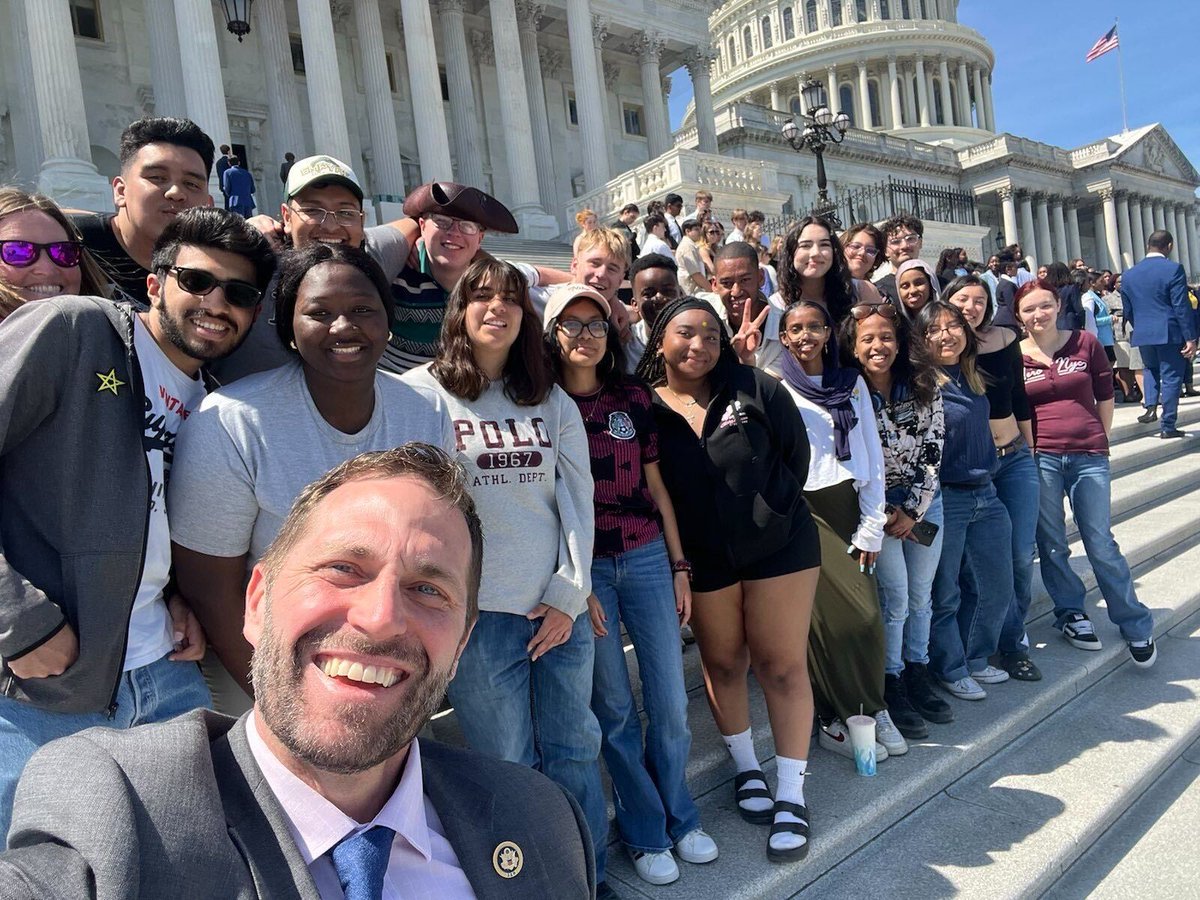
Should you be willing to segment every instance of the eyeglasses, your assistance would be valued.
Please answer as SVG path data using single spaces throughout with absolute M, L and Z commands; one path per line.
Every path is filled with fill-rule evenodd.
M 599 339 L 604 337 L 609 333 L 610 323 L 605 320 L 594 320 L 586 323 L 571 319 L 558 322 L 558 329 L 570 339 L 577 339 L 586 331 L 590 337 Z
M 318 227 L 322 226 L 331 215 L 338 225 L 349 227 L 361 223 L 364 217 L 363 210 L 349 209 L 329 210 L 319 207 L 292 207 L 306 219 L 315 222 Z
M 887 301 L 879 303 L 865 304 L 856 305 L 851 308 L 850 313 L 856 321 L 862 321 L 875 313 L 888 320 L 896 320 L 898 316 L 895 306 Z
M 261 298 L 261 293 L 257 287 L 247 282 L 239 280 L 220 280 L 211 273 L 204 270 L 184 267 L 171 267 L 168 271 L 174 275 L 178 284 L 185 292 L 199 296 L 206 296 L 219 286 L 223 289 L 225 300 L 234 307 L 249 309 L 257 306 Z
M 888 239 L 888 247 L 911 246 L 916 246 L 921 240 L 921 236 L 916 234 L 908 234 L 908 235 L 892 237 Z
M 462 234 L 466 236 L 472 236 L 480 233 L 484 229 L 481 225 L 472 221 L 457 219 L 447 216 L 434 214 L 426 217 L 439 231 L 450 232 L 456 228 Z
M 828 330 L 828 326 L 820 325 L 797 325 L 790 326 L 785 330 L 789 336 L 796 338 L 806 335 L 816 337 L 823 336 Z
M 24 268 L 33 265 L 44 250 L 55 265 L 61 268 L 74 268 L 80 265 L 82 253 L 82 243 L 75 241 L 62 241 L 43 244 L 21 240 L 2 240 L 0 244 L 0 258 L 5 264 L 18 268 Z
M 932 326 L 925 331 L 925 335 L 926 339 L 931 340 L 939 338 L 944 334 L 953 337 L 962 337 L 965 333 L 965 329 L 963 325 L 958 323 L 954 323 L 941 327 Z
M 879 252 L 878 248 L 871 246 L 869 247 L 859 242 L 852 242 L 844 245 L 844 250 L 848 253 L 860 253 L 868 258 L 875 258 Z

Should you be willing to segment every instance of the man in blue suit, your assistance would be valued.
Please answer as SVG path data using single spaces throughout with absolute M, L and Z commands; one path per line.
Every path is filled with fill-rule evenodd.
M 252 215 L 255 207 L 254 196 L 256 188 L 253 177 L 249 171 L 243 167 L 238 157 L 232 157 L 230 165 L 222 177 L 222 187 L 227 199 L 228 208 L 247 218 Z
M 1173 237 L 1167 230 L 1156 230 L 1148 237 L 1146 258 L 1123 274 L 1121 288 L 1126 320 L 1133 329 L 1131 342 L 1140 349 L 1144 366 L 1145 400 L 1146 412 L 1137 420 L 1146 424 L 1158 420 L 1157 405 L 1161 399 L 1160 438 L 1181 438 L 1185 434 L 1176 428 L 1178 402 L 1183 378 L 1197 347 L 1197 323 L 1187 295 L 1187 284 L 1183 267 L 1167 258 L 1173 246 Z

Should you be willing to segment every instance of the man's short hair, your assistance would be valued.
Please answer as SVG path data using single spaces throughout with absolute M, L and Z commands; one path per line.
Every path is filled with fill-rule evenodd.
M 620 211 L 621 215 L 631 212 L 635 214 L 641 213 L 636 203 L 627 203 Z
M 656 213 L 646 216 L 644 219 L 644 224 L 647 232 L 649 232 L 659 225 L 666 226 L 666 220 L 663 215 Z
M 760 210 L 752 210 L 748 212 L 747 217 L 749 222 L 760 223 L 765 223 L 765 214 Z
M 743 208 L 733 208 L 731 215 L 731 221 L 736 221 L 740 219 L 746 219 L 748 216 L 747 210 Z
M 676 193 L 670 193 L 665 198 L 664 202 L 666 206 L 669 206 L 677 204 L 682 204 L 683 200 L 682 196 Z
M 880 228 L 886 237 L 890 237 L 904 229 L 912 232 L 919 236 L 923 237 L 924 228 L 923 223 L 919 218 L 906 213 L 902 213 L 893 216 L 885 221 Z
M 170 221 L 155 243 L 151 263 L 151 271 L 161 275 L 174 266 L 182 246 L 191 246 L 228 252 L 245 258 L 253 264 L 255 271 L 255 283 L 260 291 L 265 291 L 276 268 L 276 258 L 265 237 L 238 214 L 220 208 L 196 207 L 182 211 Z
M 582 233 L 576 240 L 575 255 L 579 256 L 586 251 L 601 246 L 623 266 L 628 266 L 630 254 L 630 246 L 628 238 L 624 234 L 612 228 L 599 226 L 590 231 Z
M 165 143 L 193 150 L 200 156 L 204 165 L 206 176 L 210 175 L 214 159 L 214 144 L 211 138 L 189 119 L 170 117 L 144 117 L 128 125 L 121 134 L 119 146 L 119 158 L 122 171 L 126 168 L 142 147 L 154 143 Z
M 1164 255 L 1168 254 L 1173 245 L 1173 235 L 1169 231 L 1162 229 L 1158 229 L 1151 233 L 1147 240 L 1147 248 L 1151 251 L 1163 253 Z
M 713 201 L 713 197 L 712 193 L 706 190 L 700 190 L 695 193 L 695 198 L 696 202 L 703 200 Z
M 290 152 L 285 152 L 284 157 L 285 161 L 294 162 L 295 158 L 294 153 Z
M 726 244 L 719 248 L 713 258 L 714 268 L 723 260 L 746 260 L 757 266 L 759 262 L 757 249 L 753 244 L 743 241 L 734 241 Z
M 682 222 L 680 227 L 683 231 L 687 231 L 693 228 L 701 227 L 702 223 L 701 221 L 695 218 L 689 218 Z
M 219 148 L 222 154 L 226 154 L 230 153 L 231 149 L 230 145 L 226 144 L 222 144 Z
M 275 328 L 283 346 L 295 353 L 294 311 L 301 283 L 311 269 L 326 262 L 354 267 L 369 279 L 379 294 L 390 330 L 395 321 L 395 310 L 389 280 L 379 265 L 367 251 L 344 244 L 331 244 L 315 241 L 298 250 L 291 250 L 280 255 L 279 274 L 275 294 Z
M 645 270 L 659 268 L 669 270 L 672 274 L 677 275 L 678 267 L 676 261 L 660 253 L 648 253 L 638 258 L 630 267 L 628 275 L 631 284 L 637 274 Z
M 231 166 L 240 166 L 241 163 L 239 158 L 237 156 L 229 157 Z
M 294 502 L 276 536 L 259 561 L 269 585 L 275 580 L 287 555 L 304 535 L 313 512 L 326 497 L 338 488 L 352 482 L 411 476 L 420 479 L 463 515 L 471 538 L 471 559 L 467 582 L 467 627 L 478 618 L 478 596 L 482 572 L 483 540 L 482 525 L 468 487 L 467 477 L 462 465 L 435 446 L 421 442 L 410 442 L 389 450 L 362 453 L 340 464 L 303 489 Z

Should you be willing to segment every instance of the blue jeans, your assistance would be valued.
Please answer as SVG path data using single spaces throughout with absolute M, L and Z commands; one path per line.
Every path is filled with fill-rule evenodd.
M 669 851 L 674 842 L 700 826 L 699 812 L 686 784 L 686 768 L 691 742 L 687 719 L 687 703 L 672 575 L 664 539 L 660 538 L 615 557 L 596 557 L 591 570 L 593 592 L 605 611 L 608 635 L 595 638 L 595 664 L 591 706 L 602 728 L 604 759 L 612 781 L 617 824 L 622 841 L 634 851 L 653 852 Z M 644 748 L 641 724 L 630 681 L 620 630 L 623 621 L 637 657 L 644 705 L 648 721 Z
M 934 579 L 930 645 L 931 667 L 936 677 L 944 681 L 956 681 L 984 668 L 997 648 L 1001 627 L 1013 597 L 1013 570 L 1010 553 L 996 553 L 996 547 L 1011 547 L 1011 528 L 1008 513 L 998 499 L 994 486 L 990 483 L 974 487 L 943 486 L 944 523 L 942 552 Z M 959 584 L 964 565 L 968 567 L 976 582 L 976 589 L 969 597 L 962 594 Z
M 157 661 L 124 673 L 121 677 L 116 698 L 117 708 L 111 719 L 105 712 L 85 713 L 61 713 L 0 696 L 0 845 L 7 836 L 16 786 L 24 766 L 37 749 L 53 740 L 96 726 L 121 729 L 167 720 L 195 709 L 211 706 L 211 697 L 196 663 L 172 661 L 165 657 Z
M 927 664 L 932 611 L 931 592 L 943 542 L 943 502 L 939 491 L 925 513 L 923 521 L 938 525 L 939 529 L 931 545 L 927 547 L 917 542 L 885 536 L 876 564 L 877 584 L 884 624 L 885 644 L 885 670 L 887 674 L 899 675 L 907 663 Z
M 1130 569 L 1111 532 L 1110 475 L 1108 457 L 1097 454 L 1067 454 L 1037 453 L 1040 482 L 1040 502 L 1037 542 L 1043 581 L 1053 600 L 1056 625 L 1060 626 L 1070 613 L 1084 613 L 1085 585 L 1069 564 L 1070 550 L 1067 542 L 1063 498 L 1069 499 L 1086 553 L 1105 601 L 1109 618 L 1117 626 L 1126 641 L 1144 640 L 1152 637 L 1153 621 L 1150 611 L 1136 598 Z
M 1008 512 L 1011 525 L 1011 553 L 1013 576 L 1013 595 L 1000 633 L 999 650 L 1006 653 L 1027 651 L 1029 645 L 1025 630 L 1025 620 L 1031 601 L 1031 586 L 1036 545 L 1036 536 L 1039 513 L 1039 489 L 1037 464 L 1030 450 L 1024 447 L 1000 458 L 1000 467 L 993 480 L 998 497 Z
M 509 613 L 481 611 L 448 692 L 467 742 L 473 749 L 491 756 L 538 769 L 571 793 L 581 806 L 593 838 L 596 855 L 597 880 L 603 880 L 608 826 L 598 760 L 601 742 L 600 726 L 590 708 L 594 659 L 594 634 L 586 611 L 576 618 L 570 638 L 531 663 L 527 647 L 543 621 Z
M 1162 409 L 1159 421 L 1160 429 L 1166 431 L 1175 428 L 1180 393 L 1185 374 L 1191 364 L 1182 357 L 1180 344 L 1163 344 L 1159 345 L 1139 345 L 1144 367 L 1144 405 L 1149 410 L 1161 401 Z

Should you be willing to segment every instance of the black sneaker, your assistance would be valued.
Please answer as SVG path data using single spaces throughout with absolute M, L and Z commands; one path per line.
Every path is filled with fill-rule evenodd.
M 912 706 L 924 720 L 940 724 L 947 724 L 955 719 L 950 707 L 936 692 L 926 665 L 906 662 L 902 677 L 906 696 Z
M 1059 627 L 1068 643 L 1077 648 L 1090 651 L 1098 651 L 1102 649 L 1101 641 L 1095 633 L 1093 625 L 1087 615 L 1077 612 L 1069 614 Z
M 1139 423 L 1147 424 L 1155 422 L 1158 420 L 1157 407 L 1149 407 L 1143 415 L 1136 418 Z
M 887 674 L 885 678 L 885 702 L 893 723 L 904 737 L 911 740 L 920 740 L 928 737 L 928 728 L 923 718 L 910 701 L 901 678 L 895 675 Z
M 1134 641 L 1128 642 L 1129 653 L 1135 665 L 1142 668 L 1149 668 L 1154 665 L 1157 658 L 1157 651 L 1155 641 L 1151 638 L 1143 641 Z

